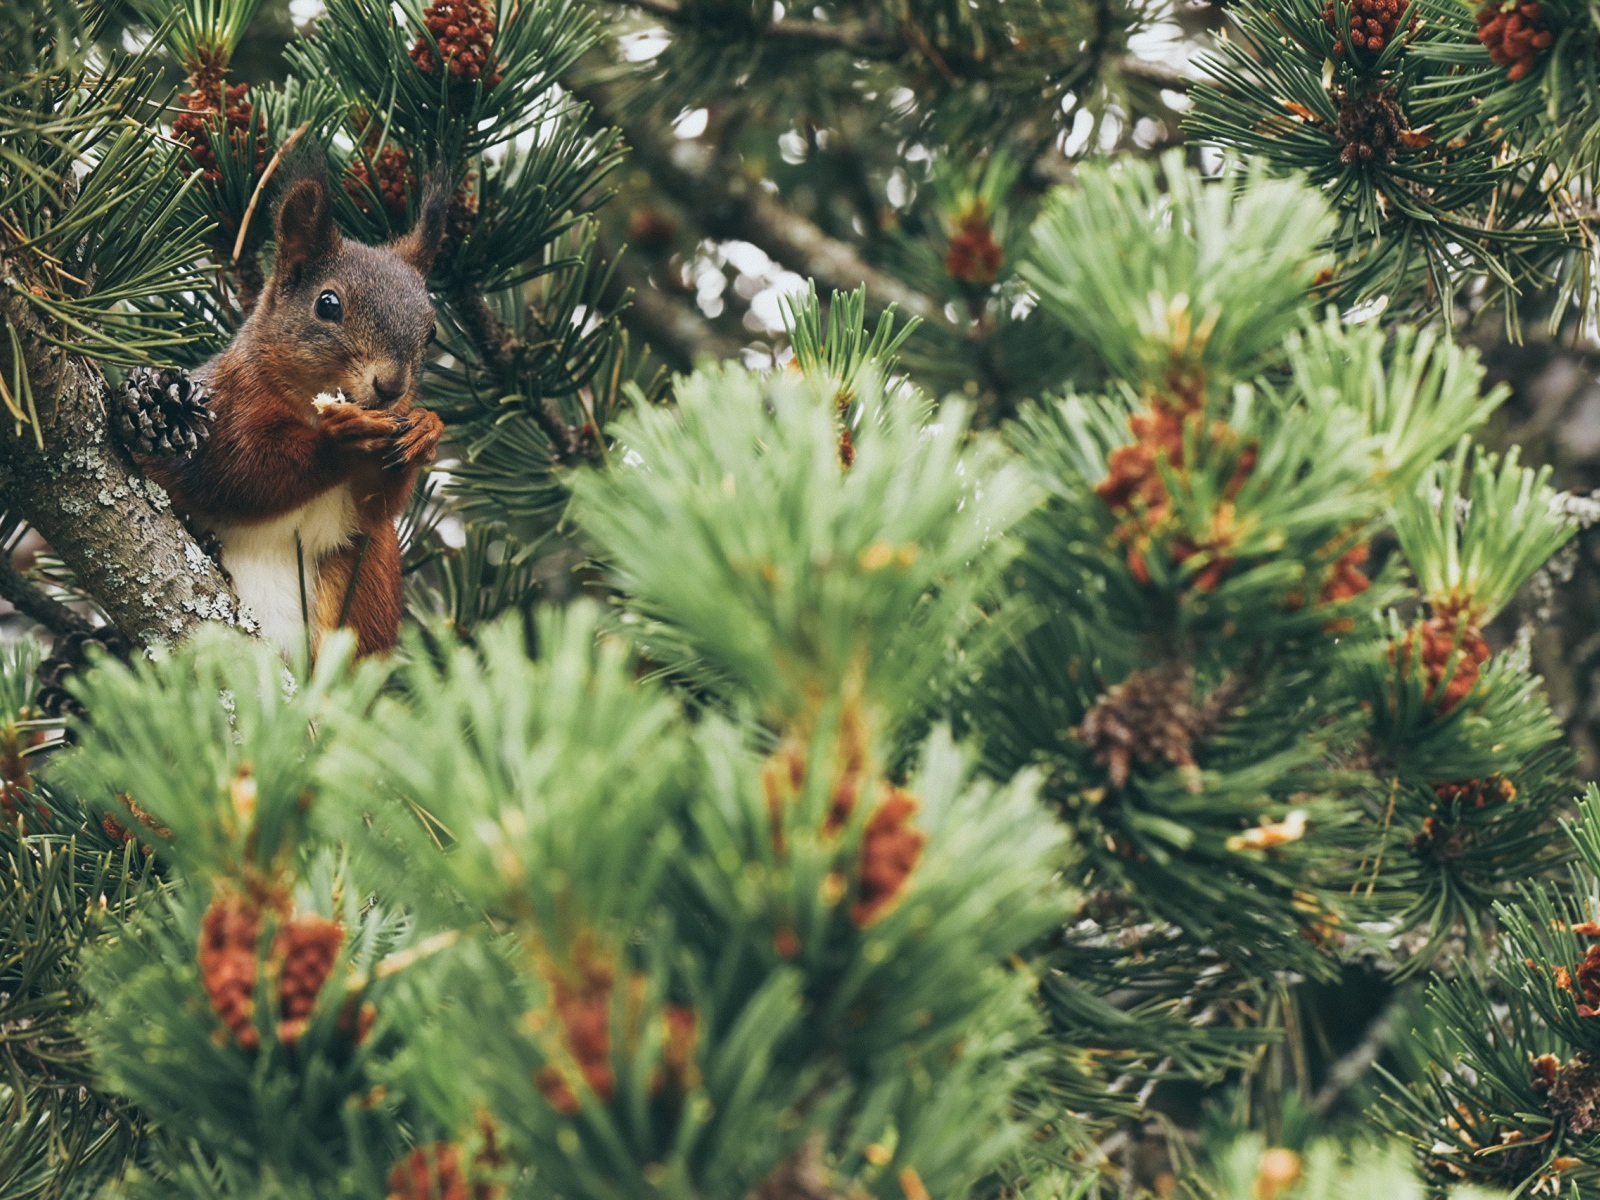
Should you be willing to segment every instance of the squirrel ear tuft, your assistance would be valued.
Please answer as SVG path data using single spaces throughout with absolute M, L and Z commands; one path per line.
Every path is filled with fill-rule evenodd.
M 333 217 L 327 183 L 323 179 L 308 177 L 296 181 L 286 192 L 277 210 L 275 227 L 277 244 L 274 279 L 290 287 L 303 281 L 309 267 L 327 260 L 337 253 L 341 238 Z
M 393 250 L 424 275 L 428 274 L 442 244 L 450 196 L 448 190 L 436 185 L 428 188 L 422 199 L 418 219 L 413 228 L 392 244 Z

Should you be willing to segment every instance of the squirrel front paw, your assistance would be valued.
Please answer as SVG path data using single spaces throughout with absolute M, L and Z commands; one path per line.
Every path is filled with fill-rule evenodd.
M 385 458 L 385 465 L 392 469 L 399 470 L 428 464 L 433 460 L 444 432 L 444 424 L 437 414 L 428 409 L 414 408 L 402 418 L 399 435 Z
M 386 411 L 374 411 L 349 403 L 336 403 L 322 408 L 318 417 L 318 425 L 327 437 L 343 447 L 358 452 L 386 458 L 404 429 L 404 419 Z
M 182 458 L 194 454 L 211 433 L 211 423 L 216 417 L 208 406 L 205 386 L 180 368 L 157 369 L 138 367 L 131 369 L 121 386 L 113 391 L 111 402 L 113 425 L 128 449 L 145 455 Z

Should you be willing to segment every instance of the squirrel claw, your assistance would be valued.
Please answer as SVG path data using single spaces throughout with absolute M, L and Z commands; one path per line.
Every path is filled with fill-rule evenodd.
M 384 457 L 384 465 L 389 469 L 399 471 L 422 465 L 432 461 L 444 432 L 444 425 L 436 413 L 426 409 L 414 409 L 400 419 L 396 438 Z

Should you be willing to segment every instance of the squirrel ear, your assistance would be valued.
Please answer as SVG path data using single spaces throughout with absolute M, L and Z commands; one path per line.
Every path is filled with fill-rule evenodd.
M 392 249 L 425 276 L 431 268 L 443 241 L 450 193 L 442 187 L 432 186 L 424 193 L 417 221 L 412 229 L 392 244 Z
M 290 187 L 279 206 L 276 217 L 276 259 L 273 277 L 290 286 L 298 284 L 304 277 L 308 267 L 332 257 L 338 250 L 341 238 L 334 220 L 326 183 L 318 178 L 302 178 Z

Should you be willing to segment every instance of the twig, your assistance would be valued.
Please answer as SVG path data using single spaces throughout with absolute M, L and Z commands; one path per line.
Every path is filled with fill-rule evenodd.
M 1382 837 L 1373 867 L 1372 876 L 1367 885 L 1366 896 L 1371 897 L 1380 873 L 1383 857 L 1386 850 L 1390 827 L 1395 810 L 1398 785 L 1398 775 L 1392 779 L 1388 802 L 1383 821 Z M 1361 864 L 1364 868 L 1365 861 Z M 1355 890 L 1353 885 L 1352 894 Z
M 521 340 L 495 316 L 481 292 L 463 286 L 452 295 L 452 307 L 464 331 L 473 343 L 485 365 L 506 390 L 514 390 L 524 350 Z M 565 420 L 552 397 L 544 397 L 540 402 L 529 406 L 527 410 L 551 442 L 556 460 L 567 461 L 596 453 L 593 439 L 586 439 Z
M 73 632 L 88 632 L 92 627 L 89 621 L 66 605 L 52 597 L 34 581 L 11 566 L 9 562 L 0 560 L 0 596 L 11 603 L 17 610 L 58 636 Z
M 1370 1024 L 1360 1042 L 1333 1065 L 1326 1080 L 1309 1102 L 1309 1112 L 1319 1117 L 1329 1111 L 1339 1096 L 1357 1082 L 1373 1064 L 1388 1045 L 1400 1005 L 1399 1000 L 1393 1000 Z
M 902 40 L 866 25 L 798 20 L 785 18 L 754 26 L 749 29 L 753 35 L 798 44 L 808 43 L 820 49 L 844 49 L 858 56 L 881 58 L 896 56 L 908 48 Z M 673 23 L 688 26 L 696 25 L 696 16 L 674 0 L 627 0 L 630 6 Z
M 1115 70 L 1122 75 L 1156 85 L 1162 88 L 1183 93 L 1202 81 L 1186 73 L 1166 65 L 1138 58 L 1132 55 L 1124 55 L 1115 59 L 1112 64 Z
M 913 50 L 928 59 L 949 85 L 958 87 L 962 82 L 918 26 L 906 16 L 901 30 L 891 32 L 865 24 L 826 22 L 785 18 L 750 27 L 750 36 L 798 44 L 810 44 L 819 49 L 839 49 L 864 58 L 894 58 Z M 1178 92 L 1186 92 L 1200 80 L 1178 69 L 1130 55 L 1122 55 L 1110 63 L 1120 74 Z M 627 0 L 630 6 L 677 25 L 692 27 L 700 25 L 697 15 L 675 0 Z
M 814 278 L 820 287 L 848 291 L 864 284 L 875 304 L 895 304 L 901 311 L 938 324 L 948 324 L 940 308 L 927 296 L 864 260 L 854 246 L 826 234 L 820 227 L 781 202 L 743 172 L 722 162 L 702 171 L 692 171 L 677 165 L 643 124 L 623 121 L 601 89 L 588 82 L 568 79 L 563 83 L 607 122 L 618 124 L 634 152 L 634 161 L 644 168 L 661 190 L 694 214 L 707 236 L 747 240 L 798 273 Z M 717 173 L 717 189 L 709 188 L 709 175 Z M 716 203 L 707 205 L 707 196 L 716 196 Z
M 597 247 L 602 257 L 617 264 L 605 300 L 612 305 L 625 305 L 620 312 L 622 323 L 644 340 L 672 370 L 690 371 L 699 358 L 724 359 L 734 357 L 741 348 L 738 343 L 722 335 L 688 305 L 674 300 L 654 285 L 636 257 L 601 243 Z
M 253 191 L 242 218 L 231 256 L 235 263 L 239 261 L 243 252 L 246 238 L 252 217 L 266 185 L 270 180 L 287 152 L 306 131 L 312 122 L 307 121 L 294 131 L 282 144 L 269 162 Z
M 910 15 L 908 4 L 902 1 L 902 24 L 911 45 L 927 60 L 933 65 L 950 87 L 961 87 L 961 81 L 952 70 L 943 56 L 926 36 Z

